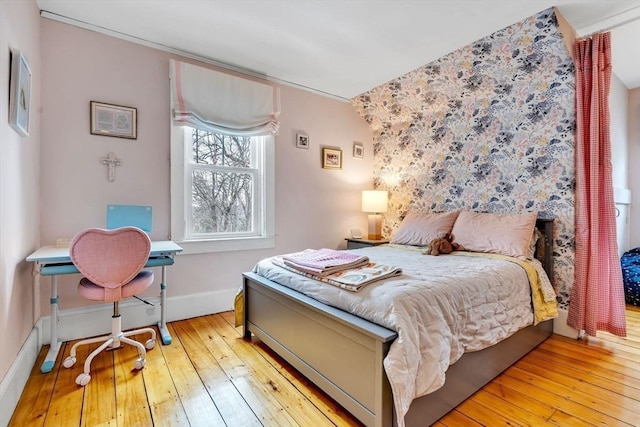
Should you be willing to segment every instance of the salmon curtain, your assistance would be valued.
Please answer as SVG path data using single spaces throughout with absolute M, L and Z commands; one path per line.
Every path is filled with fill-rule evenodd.
M 611 54 L 610 33 L 599 33 L 587 39 L 576 41 L 574 56 L 576 72 L 576 181 L 575 280 L 571 293 L 567 324 L 594 337 L 599 329 L 620 336 L 626 336 L 625 302 L 621 269 L 617 246 L 615 209 L 612 180 L 612 172 L 609 109 L 608 105 L 611 75 Z

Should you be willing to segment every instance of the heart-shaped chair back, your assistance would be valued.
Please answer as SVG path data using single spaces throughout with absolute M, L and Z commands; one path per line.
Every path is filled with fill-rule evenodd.
M 147 262 L 150 251 L 151 243 L 147 234 L 139 228 L 133 227 L 123 227 L 111 230 L 93 228 L 82 231 L 74 237 L 70 245 L 70 258 L 82 275 L 97 285 L 104 287 L 111 288 L 122 286 L 132 280 L 142 269 Z

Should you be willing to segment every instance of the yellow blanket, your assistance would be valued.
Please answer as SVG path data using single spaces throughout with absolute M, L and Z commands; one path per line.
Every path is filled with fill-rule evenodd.
M 242 287 L 236 295 L 234 301 L 234 322 L 236 327 L 243 325 L 244 310 L 244 297 Z

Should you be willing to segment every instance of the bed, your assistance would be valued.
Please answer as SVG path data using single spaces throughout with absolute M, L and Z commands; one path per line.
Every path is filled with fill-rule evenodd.
M 548 320 L 522 327 L 497 343 L 478 351 L 466 352 L 446 370 L 444 385 L 436 384 L 436 390 L 413 400 L 404 417 L 396 417 L 398 396 L 394 396 L 392 382 L 396 388 L 395 375 L 390 383 L 384 363 L 395 340 L 399 340 L 398 334 L 393 328 L 376 323 L 319 300 L 254 272 L 243 273 L 243 322 L 245 338 L 256 336 L 367 426 L 388 427 L 400 425 L 423 426 L 432 424 L 552 334 L 552 322 Z M 552 277 L 553 265 L 553 219 L 537 218 L 536 227 L 541 231 L 544 251 L 543 265 L 548 277 Z

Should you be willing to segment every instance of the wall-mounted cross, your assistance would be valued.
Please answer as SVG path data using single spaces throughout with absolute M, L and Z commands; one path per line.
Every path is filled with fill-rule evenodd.
M 111 182 L 115 181 L 115 166 L 121 166 L 121 160 L 117 158 L 114 153 L 109 153 L 107 157 L 101 159 L 101 164 L 108 166 L 108 181 Z

